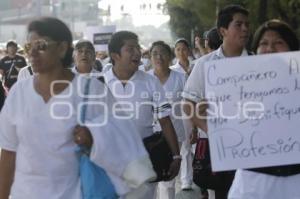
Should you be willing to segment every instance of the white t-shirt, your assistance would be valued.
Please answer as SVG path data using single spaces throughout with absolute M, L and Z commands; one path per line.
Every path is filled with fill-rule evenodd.
M 182 118 L 182 111 L 183 111 L 180 103 L 182 99 L 181 95 L 184 87 L 185 81 L 185 74 L 181 73 L 171 70 L 168 78 L 164 84 L 162 85 L 165 91 L 167 100 L 171 104 L 172 108 L 172 111 L 171 120 L 177 135 L 179 143 L 180 142 L 182 142 L 185 138 L 184 128 Z M 154 131 L 161 131 L 161 127 L 157 121 L 155 121 Z M 159 79 L 154 75 L 154 70 L 150 70 L 148 73 L 152 75 L 158 79 L 159 82 Z
M 165 97 L 165 93 L 159 81 L 154 77 L 142 71 L 138 70 L 136 71 L 126 84 L 122 84 L 122 83 L 114 74 L 112 68 L 104 74 L 105 82 L 107 84 L 115 98 L 116 98 L 123 108 L 129 115 L 128 119 L 132 119 L 135 123 L 139 133 L 140 133 L 142 138 L 144 138 L 153 135 L 153 126 L 154 114 L 157 113 L 159 119 L 170 115 L 171 111 L 171 107 L 166 98 Z
M 188 78 L 182 95 L 183 97 L 196 103 L 205 98 L 205 89 L 204 68 L 204 63 L 209 61 L 221 59 L 225 58 L 223 51 L 221 46 L 219 49 L 208 54 L 203 56 L 197 60 L 195 65 L 191 73 Z M 242 52 L 241 56 L 248 56 L 248 53 L 245 48 Z
M 170 66 L 170 70 L 171 69 L 178 72 L 182 73 L 186 75 L 186 79 L 188 76 L 188 75 L 181 65 L 180 64 L 178 60 L 175 65 Z M 189 69 L 192 70 L 194 66 L 194 61 L 190 61 L 189 64 Z
M 35 91 L 33 84 L 33 77 L 17 82 L 10 92 L 6 100 L 0 115 L 0 147 L 7 150 L 16 152 L 16 165 L 15 176 L 11 191 L 11 195 L 13 199 L 22 199 L 26 198 L 35 199 L 39 199 L 43 198 L 48 199 L 82 199 L 81 193 L 79 175 L 79 162 L 76 153 L 77 146 L 73 140 L 73 131 L 75 126 L 79 123 L 78 119 L 80 108 L 79 104 L 83 101 L 83 94 L 87 78 L 80 76 L 75 76 L 67 88 L 60 93 L 50 98 L 46 103 L 41 96 Z M 91 160 L 105 169 L 115 186 L 117 192 L 121 195 L 127 193 L 129 190 L 130 183 L 124 181 L 124 175 L 130 180 L 142 180 L 129 174 L 133 164 L 141 159 L 145 160 L 143 167 L 150 178 L 152 169 L 146 169 L 152 166 L 149 158 L 138 133 L 132 123 L 124 120 L 119 120 L 113 117 L 110 113 L 115 100 L 106 86 L 92 77 L 89 92 L 95 98 L 90 98 L 89 102 L 97 103 L 97 105 L 88 104 L 86 115 L 86 123 L 93 124 L 104 122 L 103 126 L 88 126 L 90 130 L 94 140 L 90 156 Z M 144 180 L 148 177 L 144 176 Z

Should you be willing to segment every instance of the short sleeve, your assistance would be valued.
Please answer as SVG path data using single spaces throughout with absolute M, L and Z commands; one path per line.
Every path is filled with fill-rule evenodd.
M 2 110 L 0 114 L 0 148 L 5 149 L 11 151 L 16 151 L 17 149 L 18 143 L 18 139 L 16 131 L 16 127 L 14 123 L 13 125 L 11 118 L 14 118 L 11 115 L 9 110 L 12 110 L 11 103 L 6 103 L 9 101 L 6 101 Z
M 182 96 L 184 98 L 192 101 L 197 103 L 198 102 L 204 98 L 205 89 L 204 72 L 204 61 L 200 59 L 196 64 L 186 82 L 185 87 L 183 91 Z
M 165 92 L 159 81 L 155 78 L 153 76 L 153 82 L 154 88 L 152 93 L 153 101 L 153 110 L 155 115 L 157 115 L 157 118 L 160 119 L 171 115 L 171 106 L 167 99 L 165 95 Z

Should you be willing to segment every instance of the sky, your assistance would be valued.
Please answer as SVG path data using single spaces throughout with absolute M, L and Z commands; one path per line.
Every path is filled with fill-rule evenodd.
M 160 4 L 162 5 L 167 1 L 163 0 L 103 0 L 99 2 L 98 6 L 103 9 L 107 9 L 110 4 L 111 10 L 111 20 L 113 21 L 122 17 L 122 14 L 127 13 L 129 13 L 132 17 L 134 26 L 149 25 L 154 25 L 155 27 L 159 27 L 160 25 L 169 21 L 169 16 L 167 15 L 163 15 L 161 9 L 157 9 L 157 5 Z M 121 7 L 123 7 L 122 11 Z

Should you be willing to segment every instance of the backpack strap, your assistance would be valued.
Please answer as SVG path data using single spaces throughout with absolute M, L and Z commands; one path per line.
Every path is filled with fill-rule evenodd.
M 32 74 L 33 76 L 33 72 L 31 66 L 30 66 L 27 68 L 31 76 Z
M 97 77 L 97 79 L 98 80 L 104 84 L 105 84 L 105 81 L 104 76 L 101 76 Z

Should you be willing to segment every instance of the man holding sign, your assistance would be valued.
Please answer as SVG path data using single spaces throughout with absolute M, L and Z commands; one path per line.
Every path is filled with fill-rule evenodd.
M 248 52 L 246 51 L 245 46 L 248 40 L 249 32 L 248 11 L 242 7 L 237 5 L 232 5 L 225 7 L 218 12 L 217 25 L 218 31 L 223 40 L 222 46 L 217 50 L 202 57 L 197 61 L 195 66 L 193 70 L 187 81 L 185 88 L 183 92 L 183 96 L 187 102 L 184 107 L 184 111 L 191 117 L 192 122 L 204 131 L 207 132 L 207 128 L 206 119 L 199 117 L 199 110 L 205 109 L 206 106 L 201 104 L 205 98 L 205 83 L 204 64 L 209 61 L 223 59 L 223 58 L 241 56 L 247 56 Z M 220 199 L 227 198 L 227 193 L 231 185 L 233 176 L 232 172 L 222 172 L 221 174 L 224 184 L 223 189 L 215 190 L 216 199 Z

